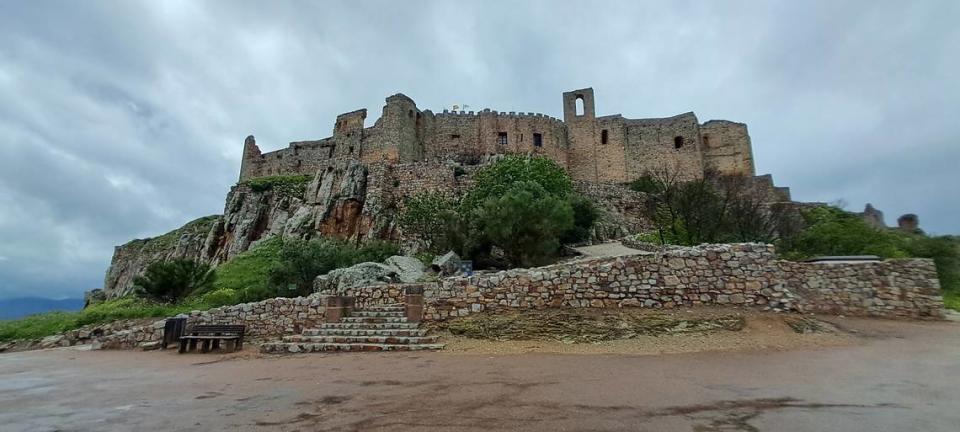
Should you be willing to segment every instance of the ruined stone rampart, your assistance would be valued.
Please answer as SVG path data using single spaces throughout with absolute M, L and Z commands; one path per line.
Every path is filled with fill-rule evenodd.
M 349 159 L 367 163 L 410 163 L 428 161 L 451 161 L 465 165 L 474 165 L 487 156 L 507 154 L 528 154 L 549 157 L 565 168 L 575 180 L 602 182 L 629 182 L 655 170 L 671 169 L 686 179 L 701 178 L 708 169 L 728 175 L 755 175 L 750 139 L 745 124 L 719 120 L 714 120 L 701 125 L 692 112 L 664 118 L 629 119 L 620 115 L 596 116 L 593 90 L 588 88 L 563 93 L 564 120 L 539 113 L 489 110 L 473 111 L 444 111 L 436 114 L 429 110 L 420 110 L 412 99 L 401 93 L 388 97 L 381 116 L 371 128 L 363 126 L 368 112 L 364 109 L 338 115 L 331 137 L 317 140 L 291 142 L 287 148 L 265 153 L 261 152 L 252 136 L 245 141 L 240 180 L 273 175 L 312 174 L 326 163 L 337 160 Z

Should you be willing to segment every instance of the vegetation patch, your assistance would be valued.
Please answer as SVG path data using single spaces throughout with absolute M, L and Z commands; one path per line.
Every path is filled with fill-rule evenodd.
M 473 175 L 473 185 L 459 202 L 437 193 L 426 193 L 412 197 L 406 203 L 398 221 L 405 234 L 416 238 L 422 242 L 429 253 L 440 254 L 453 250 L 463 257 L 473 260 L 476 268 L 499 267 L 527 267 L 552 263 L 559 254 L 562 244 L 579 242 L 589 238 L 590 232 L 599 215 L 592 202 L 575 194 L 569 176 L 553 161 L 544 157 L 508 156 L 497 162 L 482 168 Z
M 620 339 L 628 339 L 640 336 L 657 336 L 661 335 L 718 331 L 739 331 L 745 326 L 745 319 L 741 316 L 731 314 L 708 317 L 686 317 L 664 313 L 635 313 L 620 311 L 600 311 L 584 309 L 545 309 L 547 310 L 475 314 L 437 324 L 438 328 L 469 338 L 495 340 L 549 340 L 570 343 L 589 343 Z
M 313 178 L 313 176 L 307 175 L 292 175 L 288 176 L 272 176 L 256 178 L 240 183 L 247 186 L 253 191 L 257 192 L 272 191 L 277 194 L 284 197 L 300 198 L 304 195 L 307 185 Z
M 0 321 L 0 341 L 28 339 L 36 339 L 74 329 L 87 325 L 104 323 L 118 320 L 146 318 L 160 318 L 200 309 L 207 309 L 211 307 L 198 301 L 178 304 L 163 304 L 139 298 L 128 297 L 109 301 L 88 307 L 78 312 L 51 312 L 32 315 L 18 320 Z
M 182 227 L 171 231 L 159 236 L 151 238 L 133 240 L 120 247 L 130 247 L 138 245 L 142 251 L 147 253 L 171 249 L 175 247 L 177 243 L 184 235 L 191 236 L 203 236 L 207 235 L 215 222 L 221 217 L 218 215 L 212 215 L 199 218 L 187 223 Z

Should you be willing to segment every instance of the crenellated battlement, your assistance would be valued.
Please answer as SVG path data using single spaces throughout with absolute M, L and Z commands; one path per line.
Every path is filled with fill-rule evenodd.
M 592 87 L 563 93 L 563 119 L 536 112 L 499 111 L 487 108 L 479 111 L 447 110 L 438 113 L 418 109 L 414 100 L 399 92 L 386 98 L 381 117 L 371 126 L 366 126 L 367 109 L 361 109 L 338 115 L 335 120 L 332 136 L 322 139 L 290 142 L 288 147 L 263 154 L 251 136 L 245 144 L 240 179 L 273 175 L 314 174 L 317 168 L 335 160 L 353 159 L 365 162 L 404 163 L 427 161 L 452 161 L 469 165 L 499 154 L 529 154 L 550 157 L 566 168 L 575 180 L 607 182 L 630 182 L 651 171 L 669 167 L 685 178 L 699 178 L 708 170 L 729 174 L 754 176 L 751 145 L 745 124 L 715 119 L 701 125 L 692 112 L 664 118 L 630 119 L 618 114 L 596 117 L 594 93 Z

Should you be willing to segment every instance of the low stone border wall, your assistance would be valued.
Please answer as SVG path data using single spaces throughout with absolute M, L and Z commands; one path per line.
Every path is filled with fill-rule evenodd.
M 519 269 L 470 277 L 449 278 L 435 283 L 417 284 L 425 287 L 425 320 L 442 320 L 496 308 L 590 307 L 601 308 L 634 307 L 668 308 L 704 305 L 737 305 L 787 311 L 828 313 L 895 318 L 942 317 L 945 311 L 933 261 L 924 259 L 893 260 L 874 263 L 847 263 L 843 264 L 799 263 L 776 259 L 773 246 L 760 244 L 724 244 L 666 250 L 662 252 L 618 257 L 590 259 L 531 269 Z M 350 290 L 345 294 L 356 296 L 358 302 L 389 298 L 395 302 L 394 295 L 402 285 L 364 287 Z
M 179 315 L 188 317 L 188 325 L 205 324 L 246 324 L 246 335 L 255 338 L 273 337 L 289 334 L 299 333 L 303 328 L 313 327 L 324 321 L 325 310 L 321 295 L 315 294 L 308 297 L 280 298 L 211 309 L 206 311 L 193 311 L 189 314 Z M 142 319 L 116 321 L 109 323 L 87 326 L 44 338 L 33 342 L 23 341 L 20 349 L 36 349 L 62 347 L 85 344 L 92 344 L 94 349 L 153 348 L 162 340 L 166 318 L 156 320 Z
M 338 295 L 353 297 L 357 308 L 383 304 L 404 303 L 407 288 L 423 290 L 425 320 L 443 320 L 497 308 L 534 309 L 549 307 L 619 308 L 624 307 L 674 308 L 702 305 L 734 305 L 772 310 L 900 318 L 942 318 L 944 314 L 942 295 L 932 259 L 911 259 L 856 263 L 802 263 L 777 260 L 772 246 L 760 244 L 729 244 L 683 248 L 626 256 L 578 260 L 539 268 L 521 269 L 423 283 L 378 285 L 349 289 Z M 308 297 L 280 298 L 189 313 L 188 324 L 245 324 L 250 337 L 272 337 L 295 333 L 323 322 L 325 314 L 322 292 Z M 86 327 L 43 339 L 37 347 L 69 346 L 80 343 L 93 343 L 96 348 L 150 347 L 162 339 L 164 320 L 149 322 L 131 320 Z

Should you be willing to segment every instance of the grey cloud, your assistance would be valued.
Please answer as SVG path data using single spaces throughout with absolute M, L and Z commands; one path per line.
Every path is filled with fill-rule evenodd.
M 243 138 L 252 132 L 266 151 L 282 147 L 289 141 L 328 136 L 337 113 L 368 107 L 373 122 L 386 96 L 402 91 L 435 112 L 453 104 L 560 115 L 560 92 L 593 85 L 600 114 L 622 113 L 630 117 L 667 116 L 692 110 L 703 120 L 723 118 L 749 123 L 759 171 L 772 173 L 801 200 L 847 200 L 853 209 L 869 201 L 887 213 L 889 224 L 901 213 L 917 212 L 925 229 L 941 233 L 959 232 L 957 180 L 960 91 L 952 78 L 960 63 L 952 51 L 960 42 L 960 33 L 952 23 L 960 10 L 958 2 L 653 2 L 497 1 L 471 2 L 89 2 L 0 2 L 0 297 L 33 294 L 65 297 L 99 285 L 114 246 L 133 238 L 160 234 L 198 216 L 221 212 L 225 193 L 236 178 Z

